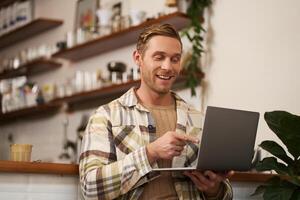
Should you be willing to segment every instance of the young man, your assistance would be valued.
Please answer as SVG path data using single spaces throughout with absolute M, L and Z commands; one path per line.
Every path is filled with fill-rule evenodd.
M 182 44 L 179 35 L 171 25 L 165 24 L 148 27 L 139 36 L 136 49 L 133 54 L 133 59 L 140 69 L 141 73 L 141 83 L 139 88 L 132 88 L 122 96 L 106 105 L 99 107 L 95 114 L 91 116 L 83 140 L 80 161 L 80 178 L 83 196 L 87 199 L 130 199 L 134 200 L 169 199 L 232 199 L 232 191 L 227 179 L 232 173 L 224 175 L 214 173 L 210 171 L 201 172 L 197 171 L 179 173 L 161 172 L 153 172 L 152 168 L 163 167 L 171 167 L 175 162 L 186 166 L 196 162 L 198 147 L 197 145 L 201 132 L 201 114 L 189 106 L 178 96 L 170 90 L 181 69 Z

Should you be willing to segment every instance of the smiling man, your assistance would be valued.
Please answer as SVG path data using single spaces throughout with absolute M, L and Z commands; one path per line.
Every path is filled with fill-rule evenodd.
M 162 172 L 153 172 L 152 168 L 163 167 L 170 167 L 175 163 L 181 163 L 186 166 L 194 163 L 197 155 L 199 138 L 201 134 L 201 127 L 196 126 L 202 119 L 201 113 L 189 106 L 177 95 L 170 90 L 181 70 L 181 63 L 182 45 L 180 37 L 172 25 L 164 24 L 147 27 L 139 36 L 136 49 L 133 54 L 133 58 L 141 72 L 141 85 L 137 88 L 132 88 L 122 96 L 106 105 L 99 107 L 90 119 L 83 139 L 80 160 L 80 178 L 83 197 L 87 199 L 136 199 L 140 200 L 163 199 L 232 199 L 232 191 L 227 178 L 233 174 L 220 174 L 209 171 L 202 172 L 196 171 L 180 173 Z M 200 116 L 195 120 L 192 116 Z

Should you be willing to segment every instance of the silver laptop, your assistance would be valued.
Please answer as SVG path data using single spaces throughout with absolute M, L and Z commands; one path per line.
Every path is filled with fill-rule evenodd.
M 259 113 L 255 112 L 208 106 L 205 117 L 202 138 L 197 157 L 197 161 L 195 166 L 186 167 L 160 168 L 153 169 L 153 171 L 167 171 L 204 170 L 209 170 L 222 172 L 231 170 L 240 171 L 250 171 L 252 159 L 254 154 L 254 148 L 259 118 Z

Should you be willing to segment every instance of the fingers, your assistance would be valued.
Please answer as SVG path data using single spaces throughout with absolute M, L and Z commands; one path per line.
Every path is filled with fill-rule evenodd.
M 174 138 L 174 140 L 170 143 L 177 146 L 182 146 L 182 147 L 186 145 L 186 142 L 185 142 L 181 140 L 176 139 L 178 138 Z
M 232 170 L 228 172 L 227 177 L 228 178 L 234 175 L 236 173 Z
M 150 159 L 153 158 L 152 160 L 163 159 L 171 159 L 176 156 L 180 156 L 183 150 L 187 143 L 187 141 L 197 142 L 199 141 L 195 137 L 189 136 L 185 134 L 179 134 L 175 132 L 171 131 L 169 131 L 159 138 L 153 142 L 156 145 L 148 145 L 148 152 Z M 155 146 L 155 148 L 149 148 L 153 146 Z M 156 152 L 154 153 L 151 152 Z
M 184 172 L 185 175 L 189 177 L 200 191 L 206 191 L 208 189 L 207 185 L 203 184 L 198 178 L 198 177 L 191 172 L 185 171 L 187 172 Z
M 165 156 L 161 158 L 169 160 L 176 156 L 180 156 L 183 149 L 184 148 L 175 146 L 173 147 L 167 152 L 166 151 L 166 156 Z
M 209 178 L 211 174 L 217 175 L 217 177 L 221 178 L 222 181 L 229 178 L 234 175 L 234 171 L 233 170 L 222 172 L 213 172 L 208 170 L 204 172 L 205 176 L 209 176 Z
M 223 177 L 223 179 L 227 179 L 233 176 L 234 175 L 234 171 L 232 170 L 223 174 L 221 174 L 219 175 Z
M 234 171 L 232 171 L 232 170 L 225 173 L 215 173 L 209 170 L 208 170 L 204 172 L 204 176 L 206 176 L 211 180 L 220 182 L 225 180 L 226 179 L 227 179 L 234 175 Z
M 185 134 L 181 134 L 174 132 L 173 135 L 176 139 L 186 142 L 198 143 L 199 142 L 198 138 Z
M 224 178 L 221 176 L 217 174 L 216 174 L 213 172 L 209 170 L 208 170 L 204 172 L 204 176 L 206 177 L 210 180 L 214 182 L 219 182 L 223 181 Z
M 199 180 L 203 184 L 209 187 L 215 187 L 216 182 L 219 182 L 218 178 L 215 174 L 211 173 L 207 174 L 202 174 L 202 173 L 197 171 L 193 171 L 192 174 L 196 176 Z M 210 179 L 210 177 L 211 175 L 213 179 Z M 206 177 L 204 176 L 208 176 L 208 178 Z
M 173 149 L 175 151 L 177 151 L 181 153 L 182 152 L 184 148 L 181 146 L 174 146 Z
M 222 178 L 223 177 L 219 176 L 211 171 L 206 171 L 202 173 L 199 171 L 193 171 L 191 172 L 187 171 L 183 173 L 191 179 L 198 189 L 207 194 L 211 194 L 213 196 L 219 191 L 222 179 Z

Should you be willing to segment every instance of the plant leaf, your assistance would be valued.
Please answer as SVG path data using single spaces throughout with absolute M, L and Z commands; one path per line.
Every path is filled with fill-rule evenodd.
M 296 189 L 294 188 L 296 187 L 291 187 L 284 185 L 268 185 L 266 188 L 266 189 L 263 196 L 264 200 L 289 200 L 293 194 Z
M 212 0 L 192 0 L 187 10 L 187 14 L 190 20 L 190 23 L 187 29 L 184 29 L 183 36 L 186 36 L 193 46 L 192 49 L 192 59 L 186 67 L 188 76 L 189 78 L 189 74 L 195 74 L 196 72 L 201 71 L 199 64 L 202 54 L 203 53 L 204 53 L 203 45 L 201 42 L 205 39 L 202 37 L 202 33 L 206 31 L 204 30 L 202 23 L 204 21 L 199 19 L 203 19 L 204 10 L 212 4 Z M 195 96 L 196 94 L 195 88 L 199 82 L 198 80 L 194 81 L 187 80 L 186 85 L 190 86 L 192 96 Z
M 289 171 L 288 172 L 288 167 L 282 163 L 277 162 L 277 159 L 274 157 L 268 157 L 266 158 L 265 158 L 261 161 L 258 162 L 256 166 L 256 170 L 261 171 L 275 170 L 278 174 L 287 175 Z
M 271 185 L 280 185 L 280 181 L 281 181 L 280 177 L 276 175 L 276 176 L 271 177 L 273 178 L 268 179 L 267 183 Z
M 300 178 L 293 176 L 292 176 L 290 180 L 287 180 L 290 182 L 300 187 Z
M 293 167 L 295 168 L 295 175 L 299 177 L 300 177 L 300 159 L 298 159 L 295 163 Z
M 265 120 L 267 123 L 269 127 L 279 138 L 285 145 L 290 153 L 292 154 L 296 161 L 300 155 L 300 116 L 294 115 L 285 111 L 274 111 L 272 112 L 266 112 L 264 116 Z
M 277 157 L 283 161 L 288 164 L 292 164 L 293 163 L 293 159 L 292 159 L 287 155 L 285 151 L 280 145 L 273 141 L 263 141 L 259 146 L 273 155 Z
M 292 200 L 296 199 L 294 200 L 299 200 L 300 198 L 300 189 L 298 188 L 299 189 L 295 190 L 291 198 Z
M 267 185 L 261 185 L 257 187 L 254 193 L 249 196 L 253 196 L 251 197 L 259 195 L 265 192 L 266 186 Z

